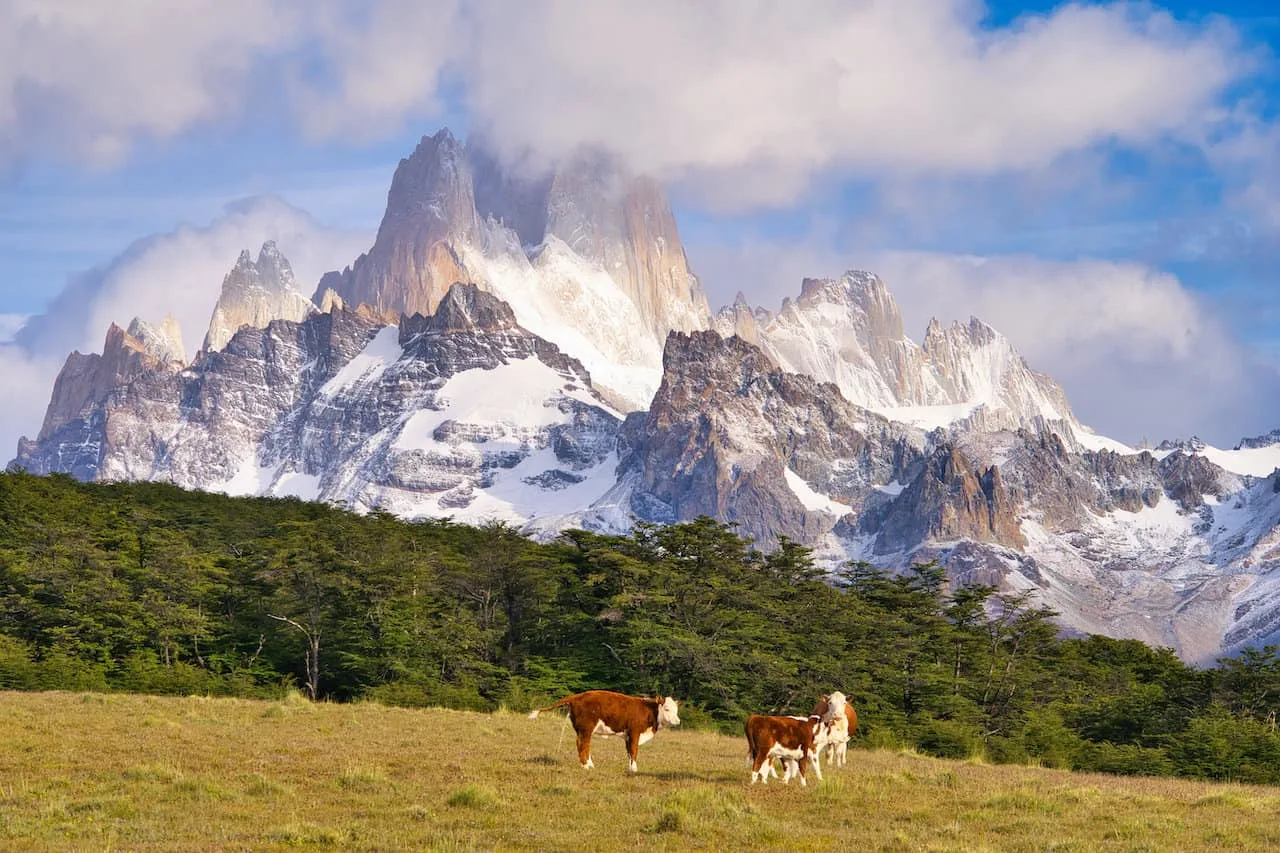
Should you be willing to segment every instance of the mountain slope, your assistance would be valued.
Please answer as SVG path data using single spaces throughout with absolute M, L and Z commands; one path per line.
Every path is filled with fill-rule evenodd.
M 411 516 L 453 514 L 463 518 L 503 517 L 518 521 L 548 512 L 587 505 L 613 482 L 614 438 L 621 419 L 591 391 L 587 372 L 552 345 L 517 326 L 509 307 L 472 286 L 456 285 L 431 317 L 409 316 L 397 326 L 384 325 L 368 312 L 333 311 L 298 322 L 274 321 L 265 329 L 243 328 L 221 352 L 206 353 L 185 371 L 139 354 L 117 367 L 136 348 L 113 326 L 106 356 L 72 356 L 57 387 L 70 389 L 86 372 L 94 381 L 65 392 L 38 441 L 21 445 L 17 463 L 36 473 L 66 470 L 83 479 L 151 479 L 237 494 L 273 494 L 345 502 L 356 508 L 379 506 Z

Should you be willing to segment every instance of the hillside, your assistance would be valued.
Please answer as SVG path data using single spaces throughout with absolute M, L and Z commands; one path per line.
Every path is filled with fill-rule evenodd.
M 829 769 L 817 787 L 749 786 L 742 738 L 687 730 L 665 731 L 642 749 L 638 776 L 626 775 L 622 748 L 615 738 L 595 745 L 596 769 L 585 773 L 574 762 L 572 733 L 554 716 L 531 722 L 516 714 L 394 709 L 372 704 L 341 705 L 198 698 L 2 693 L 0 708 L 0 847 L 28 850 L 102 849 L 205 850 L 310 848 L 455 850 L 764 849 L 1012 850 L 1272 850 L 1280 843 L 1280 794 L 1275 789 L 1094 775 L 947 761 L 888 751 L 852 750 L 847 768 Z

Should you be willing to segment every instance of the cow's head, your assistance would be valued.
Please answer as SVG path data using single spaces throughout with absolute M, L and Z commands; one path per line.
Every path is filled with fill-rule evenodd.
M 827 707 L 823 715 L 824 722 L 829 722 L 830 720 L 844 711 L 848 701 L 842 692 L 837 691 L 827 696 L 822 698 L 826 699 Z
M 669 696 L 659 700 L 658 711 L 659 721 L 659 725 L 664 727 L 680 725 L 677 700 Z

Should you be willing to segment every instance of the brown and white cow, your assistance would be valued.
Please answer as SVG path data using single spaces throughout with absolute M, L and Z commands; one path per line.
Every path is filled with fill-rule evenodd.
M 802 787 L 806 785 L 810 762 L 819 781 L 822 777 L 815 741 L 823 723 L 820 717 L 807 717 L 750 715 L 745 727 L 752 770 L 752 784 L 758 780 L 766 784 L 770 774 L 776 775 L 772 766 L 773 758 L 780 758 L 786 767 L 783 779 L 784 785 L 794 775 L 799 775 Z
M 590 752 L 592 735 L 609 736 L 622 733 L 626 738 L 626 745 L 630 761 L 629 770 L 636 773 L 639 746 L 651 739 L 660 728 L 680 725 L 677 703 L 672 697 L 647 699 L 604 690 L 592 690 L 566 697 L 547 707 L 534 710 L 528 716 L 533 720 L 542 712 L 566 706 L 577 736 L 577 745 L 580 762 L 586 770 L 594 767 Z
M 829 695 L 821 696 L 813 709 L 812 714 L 821 718 L 824 724 L 817 739 L 817 747 L 820 754 L 825 752 L 827 759 L 832 765 L 842 767 L 846 764 L 847 744 L 857 726 L 857 713 L 843 693 L 836 691 Z

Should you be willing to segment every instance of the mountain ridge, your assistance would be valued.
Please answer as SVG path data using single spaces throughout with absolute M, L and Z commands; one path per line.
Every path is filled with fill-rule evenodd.
M 542 537 L 575 525 L 606 532 L 711 514 L 767 546 L 786 538 L 810 546 L 827 566 L 860 559 L 897 570 L 919 559 L 940 558 L 954 580 L 976 579 L 1014 592 L 1034 591 L 1070 627 L 1171 645 L 1191 661 L 1280 635 L 1280 432 L 1245 440 L 1229 451 L 1193 440 L 1140 450 L 1098 435 L 1078 421 L 1061 386 L 1029 366 L 1003 335 L 976 318 L 947 327 L 930 321 L 920 344 L 908 337 L 890 289 L 876 274 L 852 269 L 836 279 L 805 279 L 775 314 L 740 297 L 713 316 L 690 269 L 661 186 L 606 157 L 586 151 L 544 174 L 527 176 L 502 166 L 477 139 L 462 144 L 445 129 L 423 141 L 396 169 L 382 226 L 370 250 L 317 284 L 314 303 L 300 294 L 277 247 L 240 255 L 210 323 L 230 336 L 183 364 L 178 330 L 138 322 L 110 329 L 101 355 L 72 353 L 58 376 L 40 434 L 20 442 L 15 463 L 38 473 L 64 471 L 82 479 L 156 479 L 239 494 L 294 495 L 415 517 L 504 520 Z

